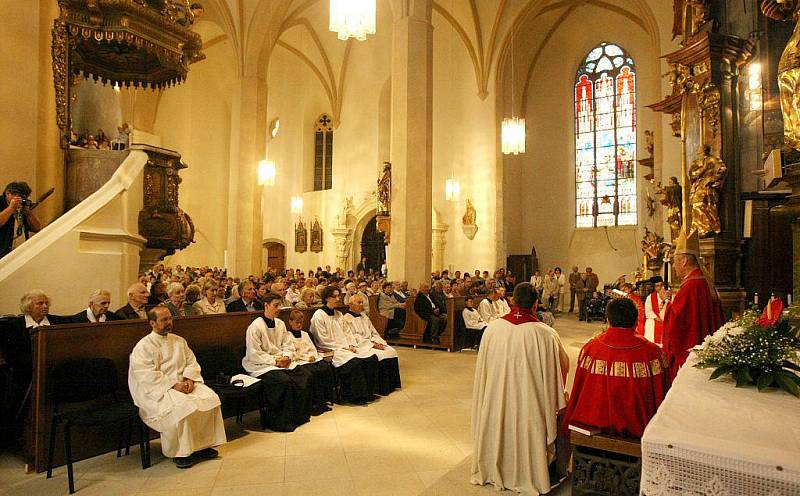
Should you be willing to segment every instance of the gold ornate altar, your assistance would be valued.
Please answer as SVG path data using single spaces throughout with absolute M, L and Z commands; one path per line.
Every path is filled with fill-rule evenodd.
M 669 77 L 671 92 L 649 108 L 670 115 L 673 135 L 681 139 L 681 184 L 683 188 L 681 212 L 673 207 L 670 217 L 674 237 L 677 217 L 681 222 L 681 231 L 688 233 L 695 231 L 701 235 L 701 262 L 708 276 L 719 292 L 726 312 L 743 310 L 745 293 L 741 285 L 741 242 L 738 237 L 737 212 L 738 155 L 736 151 L 737 127 L 734 117 L 737 113 L 737 83 L 742 66 L 751 59 L 753 46 L 749 40 L 718 32 L 718 26 L 711 13 L 711 2 L 707 0 L 675 0 L 673 34 L 681 37 L 681 48 L 664 56 L 670 67 Z

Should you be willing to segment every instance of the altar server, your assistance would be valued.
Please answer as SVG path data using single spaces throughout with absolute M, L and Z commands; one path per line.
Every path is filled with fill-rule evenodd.
M 644 303 L 646 316 L 645 329 L 645 338 L 661 347 L 663 334 L 663 320 L 665 316 L 666 310 L 670 302 L 670 297 L 669 293 L 664 287 L 663 280 L 659 275 L 651 279 L 655 286 L 654 290 L 647 298 Z
M 177 468 L 189 468 L 199 459 L 215 458 L 219 454 L 212 448 L 225 443 L 226 439 L 219 398 L 211 389 L 204 385 L 200 367 L 185 339 L 172 333 L 173 318 L 168 308 L 157 306 L 147 312 L 148 323 L 152 332 L 139 341 L 130 355 L 129 388 L 134 402 L 139 409 L 142 420 L 151 428 L 161 433 L 161 445 L 164 456 L 173 458 Z
M 311 373 L 296 368 L 297 362 L 293 362 L 296 351 L 294 342 L 283 321 L 277 318 L 282 304 L 282 297 L 274 293 L 267 293 L 264 298 L 264 313 L 250 324 L 246 332 L 246 353 L 242 361 L 243 368 L 251 375 L 264 381 L 265 390 L 268 427 L 273 431 L 290 432 L 310 419 L 312 407 L 312 394 Z
M 387 344 L 377 331 L 365 311 L 364 306 L 364 297 L 358 293 L 350 298 L 349 309 L 342 317 L 342 326 L 344 331 L 351 336 L 351 341 L 359 350 L 360 354 L 376 355 L 379 361 L 379 373 L 378 394 L 384 396 L 401 387 L 398 356 L 396 350 Z
M 487 324 L 483 319 L 478 310 L 474 308 L 474 297 L 468 296 L 465 301 L 465 307 L 462 312 L 462 316 L 464 321 L 466 331 L 464 344 L 466 348 L 479 348 L 482 336 Z
M 691 348 L 701 343 L 707 335 L 714 333 L 723 323 L 720 299 L 715 289 L 709 284 L 699 266 L 699 239 L 695 231 L 688 237 L 683 233 L 679 236 L 673 261 L 674 271 L 681 280 L 681 285 L 671 304 L 667 306 L 664 319 L 664 349 L 668 361 L 671 380 L 675 377 L 679 368 L 683 365 Z
M 492 289 L 478 305 L 478 311 L 483 321 L 487 323 L 487 324 L 499 318 L 496 311 L 495 302 L 498 296 L 496 291 Z
M 548 467 L 555 459 L 555 443 L 558 433 L 557 412 L 566 406 L 564 388 L 569 366 L 569 359 L 555 330 L 537 320 L 534 311 L 538 296 L 530 283 L 521 283 L 515 287 L 513 298 L 515 305 L 509 314 L 488 324 L 484 334 L 476 365 L 472 411 L 473 459 L 471 467 L 471 483 L 476 484 L 493 484 L 498 490 L 507 489 L 526 494 L 543 494 L 552 490 Z
M 357 347 L 349 342 L 341 326 L 342 315 L 336 309 L 340 301 L 340 290 L 336 287 L 331 285 L 323 288 L 321 296 L 324 303 L 323 307 L 316 311 L 312 317 L 310 325 L 310 332 L 318 346 L 334 351 L 333 361 L 341 386 L 341 396 L 343 400 L 357 404 L 363 404 L 372 400 L 377 390 L 378 380 L 378 358 L 374 354 L 366 358 L 359 358 Z
M 310 372 L 312 381 L 312 415 L 320 414 L 330 410 L 328 403 L 335 401 L 335 393 L 336 379 L 333 365 L 328 361 L 324 360 L 314 344 L 309 334 L 302 329 L 305 318 L 303 312 L 294 309 L 289 315 L 289 330 L 293 338 L 295 349 L 293 360 L 303 370 Z
M 608 329 L 585 344 L 579 354 L 572 391 L 562 428 L 566 429 L 570 423 L 583 428 L 597 428 L 603 433 L 629 437 L 640 438 L 646 426 L 663 400 L 669 387 L 668 371 L 661 348 L 635 333 L 638 312 L 634 303 L 628 299 L 615 299 L 610 301 L 606 309 L 606 317 L 609 324 Z

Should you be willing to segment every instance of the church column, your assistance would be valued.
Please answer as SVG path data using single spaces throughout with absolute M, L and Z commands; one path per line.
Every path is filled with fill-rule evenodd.
M 265 158 L 267 88 L 265 78 L 245 76 L 241 78 L 234 87 L 231 122 L 231 135 L 228 210 L 227 265 L 229 275 L 244 277 L 250 274 L 259 274 L 262 269 L 262 204 L 261 200 L 262 190 L 257 181 L 258 162 Z
M 391 240 L 388 246 L 388 270 L 390 279 L 408 281 L 413 287 L 430 278 L 431 268 L 432 228 L 431 218 L 432 200 L 432 89 L 433 27 L 431 22 L 432 0 L 414 2 L 397 2 L 393 29 L 392 52 L 392 100 L 391 153 L 392 170 L 391 213 Z

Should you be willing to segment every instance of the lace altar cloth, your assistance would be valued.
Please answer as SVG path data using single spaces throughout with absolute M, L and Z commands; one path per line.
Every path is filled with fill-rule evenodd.
M 641 441 L 642 453 L 641 494 L 648 496 L 676 495 L 687 496 L 733 496 L 748 495 L 783 496 L 800 495 L 800 400 L 781 390 L 774 389 L 760 394 L 755 387 L 735 388 L 733 379 L 729 377 L 708 381 L 712 369 L 696 369 L 697 357 L 691 354 L 659 409 L 646 428 Z

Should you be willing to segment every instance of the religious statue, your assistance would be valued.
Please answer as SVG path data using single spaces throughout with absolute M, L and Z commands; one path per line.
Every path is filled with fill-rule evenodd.
M 718 209 L 719 193 L 723 185 L 727 172 L 727 168 L 723 161 L 711 154 L 711 146 L 702 144 L 700 151 L 700 156 L 692 162 L 689 170 L 690 190 L 689 197 L 691 208 L 692 229 L 697 231 L 700 236 L 706 235 L 713 232 L 718 234 L 721 230 L 721 226 Z
M 686 12 L 684 20 L 685 24 L 684 29 L 684 35 L 688 37 L 698 32 L 703 24 L 709 19 L 709 7 L 705 0 L 686 0 L 685 6 Z
M 384 162 L 382 172 L 377 184 L 378 214 L 389 215 L 391 211 L 391 163 L 387 162 Z
M 664 260 L 665 256 L 669 251 L 670 245 L 664 241 L 664 238 L 646 228 L 645 229 L 645 235 L 641 243 L 641 248 L 646 258 L 646 263 L 647 269 L 654 271 L 660 270 Z
M 298 222 L 295 226 L 295 252 L 302 253 L 306 252 L 308 244 L 307 241 L 307 229 L 301 218 L 299 218 Z
M 646 149 L 650 157 L 652 158 L 654 154 L 654 133 L 650 130 L 644 130 Z
M 474 239 L 475 235 L 477 231 L 478 227 L 476 223 L 476 211 L 473 204 L 470 199 L 466 199 L 466 209 L 465 213 L 462 218 L 462 229 L 465 234 L 470 240 Z
M 762 0 L 761 9 L 765 16 L 777 20 L 786 20 L 791 18 L 795 23 L 794 30 L 783 51 L 778 66 L 778 77 L 781 107 L 783 118 L 784 140 L 784 146 L 800 153 L 800 110 L 796 102 L 800 95 L 800 22 L 800 0 Z
M 315 218 L 314 222 L 311 229 L 311 234 L 310 251 L 317 253 L 322 252 L 323 248 L 323 231 L 320 223 L 318 218 Z
M 670 226 L 671 234 L 673 240 L 677 239 L 682 225 L 682 188 L 678 181 L 677 177 L 673 176 L 669 180 L 668 186 L 662 187 L 661 182 L 654 184 L 655 192 L 659 197 L 659 202 L 667 208 L 667 221 Z
M 646 207 L 648 212 L 648 216 L 651 218 L 654 217 L 656 206 L 655 200 L 651 195 L 650 191 L 648 190 L 646 194 Z
M 348 195 L 344 200 L 341 212 L 336 218 L 336 225 L 342 227 L 346 227 L 348 224 L 348 217 L 353 215 L 354 206 L 353 205 L 353 197 Z

